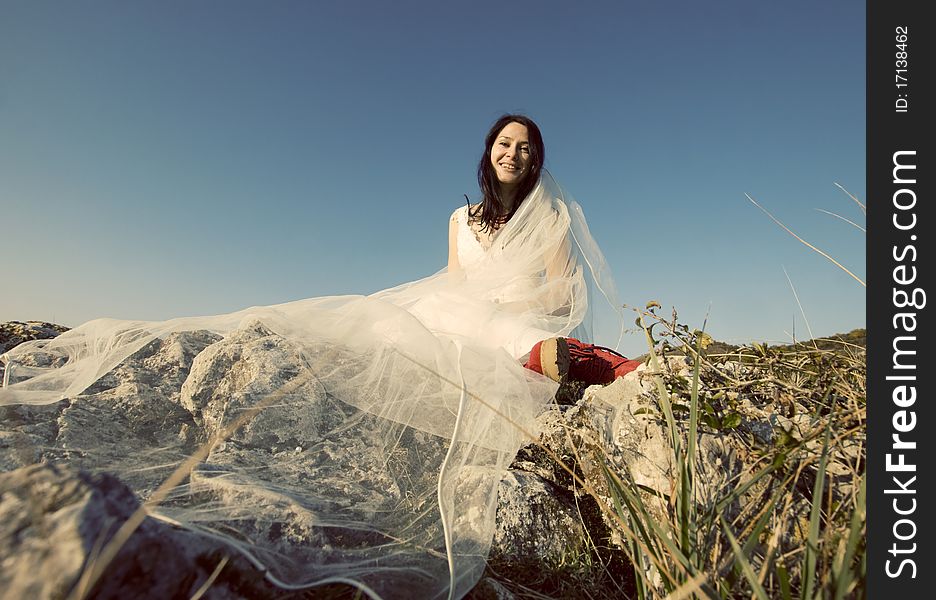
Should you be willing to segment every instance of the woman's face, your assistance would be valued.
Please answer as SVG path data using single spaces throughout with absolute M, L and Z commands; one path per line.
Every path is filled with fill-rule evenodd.
M 524 179 L 528 174 L 532 161 L 527 126 L 511 121 L 498 134 L 491 149 L 491 162 L 497 177 L 502 186 L 512 187 Z

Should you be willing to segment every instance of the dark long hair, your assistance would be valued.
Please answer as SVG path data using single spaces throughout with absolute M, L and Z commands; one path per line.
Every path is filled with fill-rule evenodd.
M 544 163 L 545 149 L 541 133 L 537 125 L 527 116 L 516 114 L 507 114 L 498 119 L 490 129 L 485 139 L 485 148 L 478 166 L 478 181 L 481 193 L 481 202 L 474 210 L 469 211 L 469 218 L 482 222 L 482 231 L 493 231 L 503 225 L 513 216 L 520 204 L 532 190 L 538 181 Z M 531 162 L 529 171 L 516 187 L 514 198 L 514 204 L 506 214 L 502 212 L 503 205 L 499 182 L 491 162 L 491 151 L 498 134 L 512 121 L 527 127 Z

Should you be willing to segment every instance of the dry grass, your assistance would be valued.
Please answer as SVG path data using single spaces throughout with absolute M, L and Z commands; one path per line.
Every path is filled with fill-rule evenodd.
M 641 530 L 645 546 L 656 549 L 654 564 L 662 562 L 671 574 L 656 585 L 645 575 L 647 556 L 638 558 L 644 565 L 634 570 L 641 588 L 637 597 L 684 592 L 687 585 L 699 596 L 779 598 L 856 597 L 864 596 L 865 469 L 864 460 L 866 404 L 864 349 L 844 342 L 824 350 L 812 343 L 779 349 L 760 345 L 740 348 L 732 354 L 709 355 L 704 348 L 708 336 L 652 314 L 644 315 L 652 322 L 647 330 L 653 349 L 651 360 L 660 366 L 660 354 L 684 353 L 692 362 L 692 377 L 661 368 L 659 391 L 660 411 L 671 431 L 675 470 L 664 524 L 653 523 L 649 503 L 627 474 L 608 468 L 609 487 L 615 492 L 620 512 L 647 522 Z M 703 429 L 732 437 L 746 455 L 746 468 L 735 485 L 701 507 L 692 501 L 695 491 L 695 439 Z M 798 429 L 777 427 L 771 443 L 756 440 L 739 425 L 746 406 L 810 424 Z M 744 503 L 736 515 L 726 509 L 744 496 Z M 673 405 L 689 407 L 687 412 L 672 413 Z M 659 341 L 649 332 L 660 328 Z

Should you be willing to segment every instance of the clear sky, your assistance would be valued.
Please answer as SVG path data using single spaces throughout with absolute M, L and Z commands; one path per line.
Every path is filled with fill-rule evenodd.
M 433 273 L 446 264 L 447 217 L 468 196 L 477 199 L 476 169 L 487 127 L 504 112 L 525 112 L 540 124 L 546 143 L 546 166 L 580 204 L 613 270 L 622 301 L 638 307 L 654 299 L 694 328 L 708 315 L 707 331 L 724 341 L 786 341 L 807 335 L 785 268 L 816 336 L 865 326 L 864 287 L 790 236 L 745 198 L 747 192 L 782 221 L 864 278 L 865 233 L 824 209 L 864 226 L 863 212 L 834 183 L 838 182 L 865 203 L 865 4 L 852 1 L 574 2 L 280 1 L 57 2 L 0 0 L 0 244 L 3 249 L 0 320 L 49 320 L 72 326 L 100 316 L 147 319 L 216 313 L 314 296 L 371 292 Z M 636 334 L 621 345 L 630 354 L 645 351 Z

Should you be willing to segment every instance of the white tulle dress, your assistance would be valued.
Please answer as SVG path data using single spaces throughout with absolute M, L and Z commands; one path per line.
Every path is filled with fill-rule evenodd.
M 223 538 L 266 569 L 270 580 L 290 590 L 335 581 L 349 582 L 375 598 L 461 598 L 480 578 L 493 536 L 498 483 L 519 448 L 535 433 L 535 417 L 556 393 L 556 383 L 523 368 L 520 360 L 536 341 L 559 334 L 588 339 L 594 290 L 617 306 L 608 269 L 578 207 L 546 173 L 512 218 L 492 236 L 482 236 L 468 224 L 466 206 L 455 211 L 460 272 L 437 274 L 370 295 L 315 298 L 221 315 L 154 322 L 94 320 L 53 339 L 23 344 L 4 355 L 6 382 L 0 393 L 0 405 L 61 403 L 68 410 L 120 401 L 119 381 L 132 381 L 140 394 L 153 393 L 172 410 L 184 410 L 200 432 L 193 438 L 170 432 L 154 443 L 152 435 L 135 437 L 131 414 L 116 439 L 72 438 L 68 459 L 86 468 L 112 471 L 131 483 L 144 500 L 193 449 L 192 439 L 204 443 L 253 406 L 263 409 L 209 453 L 155 513 L 182 526 Z M 170 351 L 195 356 L 170 388 L 168 375 L 118 377 L 114 374 L 146 369 L 150 354 Z M 261 383 L 241 381 L 251 366 L 265 361 L 271 365 Z

